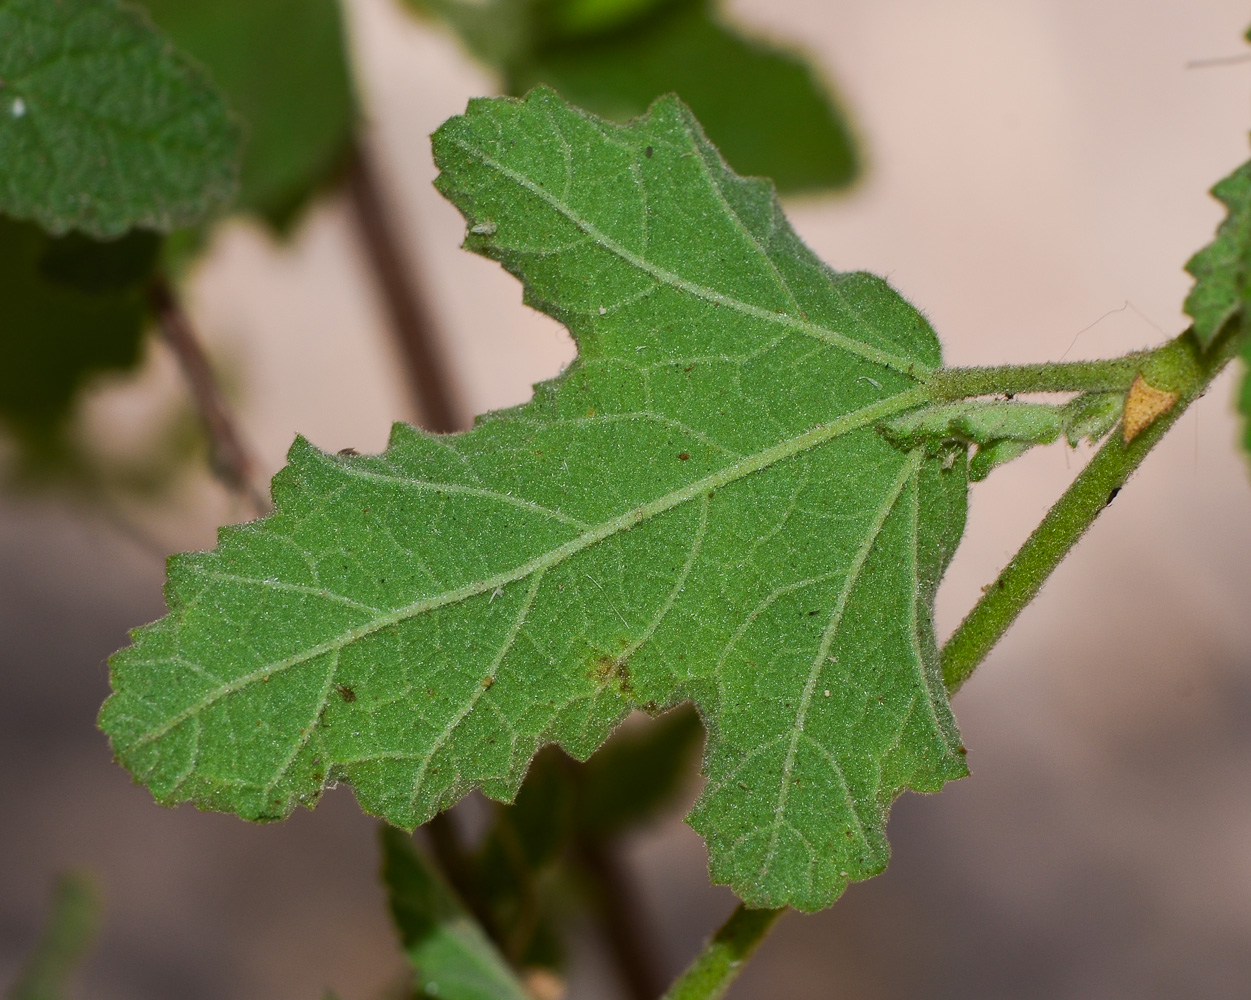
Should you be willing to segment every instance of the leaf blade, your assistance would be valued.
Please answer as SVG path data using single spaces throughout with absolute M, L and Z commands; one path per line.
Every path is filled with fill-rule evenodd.
M 752 904 L 817 909 L 885 864 L 884 810 L 903 787 L 932 789 L 966 771 L 940 677 L 931 619 L 933 591 L 963 528 L 966 470 L 892 448 L 873 428 L 926 398 L 918 375 L 942 360 L 925 321 L 878 278 L 831 273 L 792 233 L 767 185 L 733 176 L 677 101 L 659 101 L 648 118 L 620 128 L 571 109 L 547 89 L 522 101 L 479 101 L 435 135 L 441 187 L 467 215 L 469 245 L 523 277 L 527 300 L 564 321 L 580 344 L 579 360 L 522 407 L 488 416 L 467 433 L 435 438 L 398 424 L 382 457 L 327 456 L 298 441 L 275 485 L 275 515 L 222 533 L 218 549 L 171 562 L 168 616 L 113 659 L 114 694 L 101 715 L 120 759 L 160 797 L 272 819 L 316 798 L 329 779 L 350 780 L 364 809 L 411 828 L 476 786 L 499 799 L 514 796 L 531 755 L 548 741 L 586 758 L 633 706 L 655 711 L 693 699 L 710 730 L 707 766 L 714 780 L 746 748 L 770 744 L 745 799 L 735 784 L 706 792 L 692 818 L 709 839 L 714 873 Z M 774 866 L 768 842 L 735 846 L 735 811 L 773 810 L 792 776 L 802 782 L 781 801 L 785 821 L 808 829 L 833 815 L 823 799 L 849 767 L 853 787 L 833 809 L 844 823 L 872 831 L 859 844 L 819 843 L 808 860 Z
M 195 222 L 231 196 L 236 183 L 239 131 L 223 99 L 199 70 L 174 50 L 139 13 L 112 0 L 67 0 L 53 5 L 36 0 L 9 0 L 0 7 L 0 79 L 4 80 L 0 133 L 0 211 L 19 219 L 31 219 L 56 235 L 74 229 L 102 238 L 118 236 L 134 225 L 164 231 Z
M 357 116 L 340 6 L 337 0 L 142 0 L 155 22 L 185 51 L 205 66 L 247 126 L 235 208 L 260 215 L 276 228 L 283 229 L 344 164 L 350 148 Z

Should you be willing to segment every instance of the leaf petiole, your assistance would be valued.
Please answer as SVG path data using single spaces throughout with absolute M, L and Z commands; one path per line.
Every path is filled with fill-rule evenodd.
M 1043 584 L 1168 430 L 1236 354 L 1242 339 L 1240 323 L 1229 323 L 1221 337 L 1205 354 L 1190 330 L 1155 351 L 1133 357 L 1148 361 L 1154 377 L 1179 396 L 1176 404 L 1127 444 L 1121 435 L 1113 434 L 1060 498 L 941 649 L 944 682 L 950 695 L 956 693 L 1026 606 L 1033 600 Z
M 1232 322 L 1209 351 L 1203 353 L 1190 330 L 1157 349 L 1106 361 L 939 370 L 926 383 L 939 390 L 936 399 L 953 399 L 1007 392 L 1060 391 L 1127 391 L 1134 377 L 1145 370 L 1180 396 L 1177 404 L 1126 445 L 1120 435 L 1112 435 L 1066 491 L 941 650 L 944 682 L 949 695 L 955 694 L 1068 553 L 1160 439 L 1237 353 L 1242 339 L 1240 325 Z M 739 906 L 662 1000 L 715 1000 L 723 995 L 785 908 L 753 911 Z
M 960 400 L 980 396 L 1037 392 L 1103 392 L 1126 391 L 1137 374 L 1152 366 L 1153 360 L 1165 347 L 1153 350 L 1131 353 L 1119 358 L 1105 360 L 941 369 L 935 371 L 924 380 L 935 402 Z
M 722 996 L 740 972 L 743 965 L 763 940 L 776 921 L 788 908 L 766 909 L 749 909 L 740 904 L 681 976 L 673 984 L 661 1000 L 714 1000 Z

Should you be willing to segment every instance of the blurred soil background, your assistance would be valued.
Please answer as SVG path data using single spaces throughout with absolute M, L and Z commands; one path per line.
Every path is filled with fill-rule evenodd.
M 889 823 L 895 858 L 885 876 L 852 888 L 831 912 L 785 918 L 732 993 L 733 998 L 1244 998 L 1251 995 L 1251 485 L 1225 378 L 1179 424 L 955 702 L 974 774 L 937 797 L 904 796 Z M 787 211 L 804 238 L 836 268 L 881 272 L 930 316 L 954 365 L 1102 357 L 1158 342 L 1184 328 L 1185 259 L 1211 238 L 1222 209 L 1203 192 L 1249 155 L 1251 61 L 1191 68 L 1189 62 L 1242 54 L 1248 9 L 1234 0 L 742 0 L 728 5 L 740 23 L 780 40 L 800 41 L 840 90 L 866 146 L 867 176 L 848 196 L 790 202 Z M 284 824 L 256 828 L 229 817 L 160 808 L 115 765 L 93 719 L 107 691 L 106 657 L 126 641 L 126 629 L 162 615 L 162 553 L 213 545 L 215 525 L 247 514 L 202 471 L 182 478 L 171 498 L 108 508 L 47 491 L 0 498 L 0 982 L 9 983 L 40 928 L 55 872 L 77 866 L 93 871 L 105 903 L 102 936 L 80 979 L 80 996 L 100 1000 L 315 998 L 331 987 L 347 1000 L 367 1000 L 404 976 L 377 882 L 376 831 L 344 787 Z M 246 224 L 231 224 L 186 291 L 198 326 L 233 387 L 245 434 L 272 473 L 297 431 L 325 449 L 381 450 L 391 421 L 411 416 L 398 363 L 343 203 L 324 200 L 283 246 Z M 363 100 L 402 232 L 437 310 L 463 416 L 526 400 L 531 382 L 554 376 L 573 354 L 563 329 L 520 305 L 520 286 L 494 264 L 457 250 L 463 221 L 434 191 L 427 133 L 494 85 L 445 34 L 407 19 L 391 0 L 348 3 Z M 940 599 L 940 630 L 949 632 L 1087 457 L 1056 446 L 1026 456 L 973 490 L 970 528 Z M 734 904 L 728 890 L 708 886 L 702 842 L 676 815 L 627 845 L 663 967 L 676 973 Z M 140 378 L 101 385 L 82 416 L 93 442 L 117 456 L 140 455 L 185 390 L 164 347 L 153 340 Z M 617 998 L 595 937 L 583 929 L 570 998 Z

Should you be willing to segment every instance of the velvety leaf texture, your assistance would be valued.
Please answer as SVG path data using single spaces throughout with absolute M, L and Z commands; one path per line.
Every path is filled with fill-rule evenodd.
M 339 0 L 143 0 L 156 23 L 177 45 L 202 63 L 247 125 L 236 207 L 261 215 L 277 226 L 285 225 L 340 168 L 352 143 L 356 114 Z
M 140 12 L 111 0 L 0 0 L 0 210 L 14 217 L 33 220 L 55 234 L 74 228 L 98 237 L 118 236 L 134 225 L 163 231 L 194 222 L 234 193 L 240 133 L 223 99 L 204 74 L 169 45 Z
M 1184 303 L 1184 310 L 1193 320 L 1194 333 L 1204 347 L 1210 345 L 1227 322 L 1241 311 L 1251 283 L 1251 161 L 1214 186 L 1211 192 L 1229 211 L 1213 242 L 1193 256 L 1186 264 L 1186 270 L 1197 280 Z
M 926 320 L 876 276 L 831 272 L 786 224 L 770 184 L 733 175 L 680 101 L 661 99 L 646 117 L 620 127 L 576 110 L 543 87 L 524 99 L 478 100 L 434 135 L 440 189 L 468 219 L 467 247 L 499 261 L 525 283 L 525 300 L 568 325 L 580 356 L 560 378 L 538 386 L 532 403 L 487 416 L 466 433 L 435 437 L 398 424 L 382 456 L 329 456 L 300 439 L 274 484 L 275 514 L 257 523 L 223 530 L 217 550 L 170 560 L 167 618 L 142 630 L 113 661 L 114 692 L 101 716 L 119 759 L 165 803 L 184 801 L 266 820 L 315 801 L 330 780 L 350 781 L 364 809 L 408 828 L 477 787 L 502 800 L 514 796 L 536 748 L 553 741 L 584 759 L 634 707 L 654 712 L 691 699 L 705 719 L 707 785 L 689 820 L 707 838 L 712 874 L 751 904 L 819 909 L 887 863 L 886 808 L 902 789 L 934 790 L 967 771 L 939 671 L 931 614 L 934 591 L 964 528 L 967 463 L 894 448 L 875 426 L 924 400 L 923 379 L 942 359 Z

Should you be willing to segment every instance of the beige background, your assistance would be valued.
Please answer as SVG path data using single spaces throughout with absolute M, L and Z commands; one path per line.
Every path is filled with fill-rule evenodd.
M 1251 984 L 1251 480 L 1235 451 L 1228 376 L 1179 425 L 956 701 L 974 776 L 935 798 L 904 797 L 892 817 L 893 867 L 817 918 L 787 917 L 737 988 L 734 997 L 1247 997 Z M 1155 343 L 1183 328 L 1184 260 L 1209 238 L 1222 213 L 1203 191 L 1247 156 L 1249 62 L 1188 70 L 1187 61 L 1239 54 L 1248 10 L 1232 0 L 929 0 L 744 0 L 729 5 L 740 22 L 780 40 L 801 40 L 851 108 L 871 161 L 865 182 L 849 196 L 789 205 L 796 228 L 836 268 L 879 271 L 929 314 L 955 364 L 1095 357 Z M 211 481 L 195 475 L 166 508 L 113 512 L 41 494 L 0 500 L 0 883 L 0 985 L 33 937 L 52 872 L 77 863 L 95 870 L 108 903 L 106 931 L 81 995 L 102 998 L 317 997 L 324 986 L 364 1000 L 400 970 L 375 883 L 373 827 L 343 790 L 279 827 L 253 828 L 226 817 L 159 809 L 114 766 L 91 720 L 105 689 L 105 656 L 124 641 L 124 629 L 161 614 L 159 550 L 211 546 L 215 524 L 242 515 Z M 400 376 L 342 204 L 331 198 L 313 211 L 287 247 L 240 223 L 225 230 L 188 291 L 203 337 L 234 380 L 246 435 L 273 472 L 296 431 L 325 448 L 381 449 L 391 420 L 408 417 Z M 571 358 L 569 339 L 553 322 L 521 307 L 519 286 L 493 264 L 458 251 L 462 220 L 433 190 L 427 133 L 493 84 L 446 36 L 406 19 L 389 0 L 350 0 L 352 27 L 373 141 L 442 324 L 465 415 L 520 401 Z M 970 529 L 940 599 L 940 628 L 948 632 L 1085 459 L 1058 446 L 1030 455 L 973 491 Z M 630 844 L 665 965 L 676 972 L 733 902 L 726 891 L 708 887 L 700 839 L 675 820 Z M 85 413 L 90 435 L 103 448 L 135 451 L 183 390 L 170 359 L 156 346 L 140 379 L 101 387 Z M 593 939 L 575 967 L 574 997 L 611 997 Z M 145 540 L 120 529 L 120 523 L 147 523 Z

